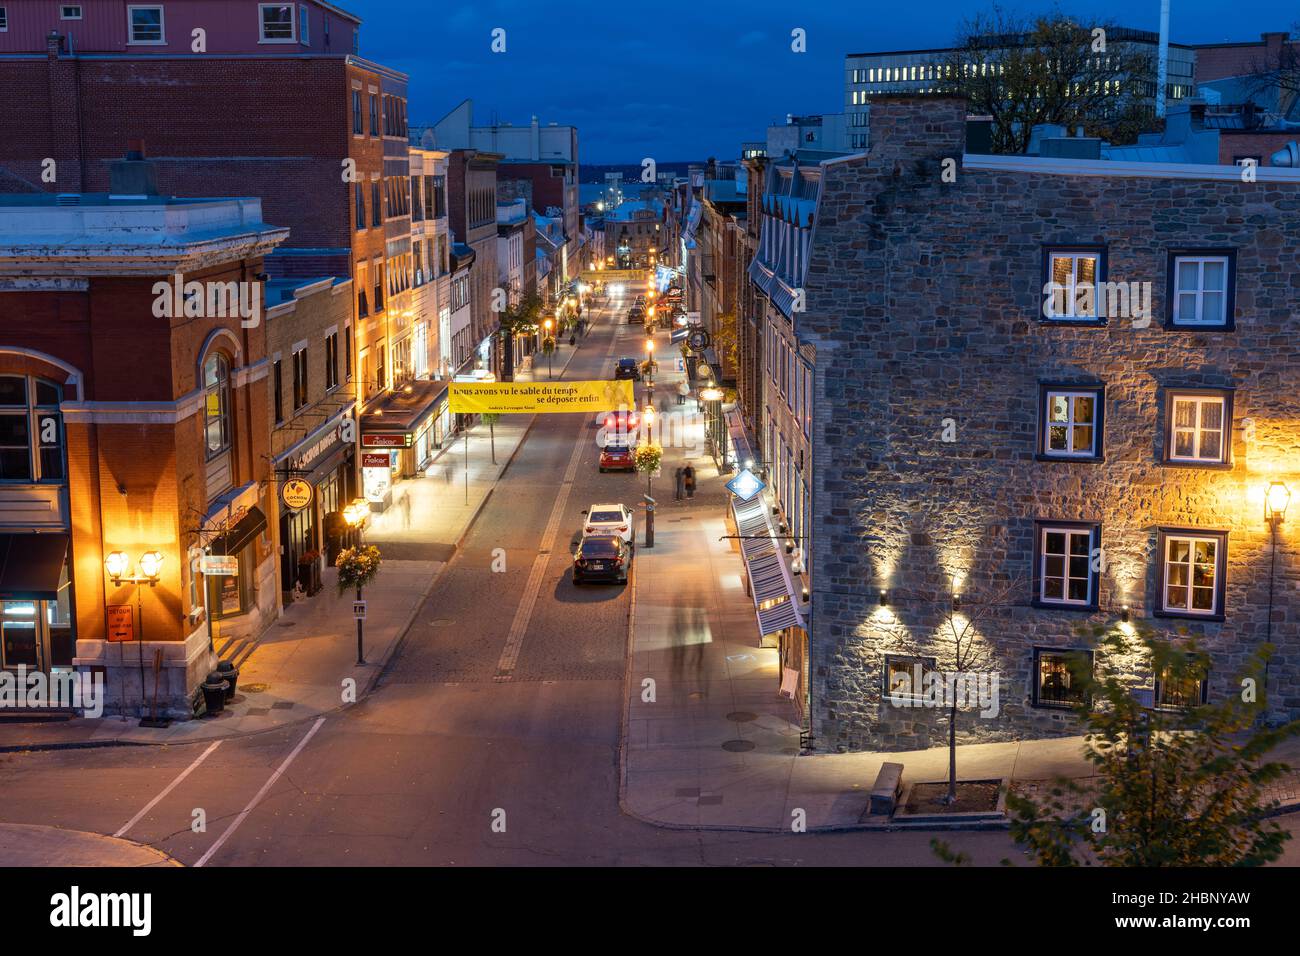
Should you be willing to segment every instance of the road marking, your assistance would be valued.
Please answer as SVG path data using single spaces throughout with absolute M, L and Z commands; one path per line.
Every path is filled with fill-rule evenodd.
M 195 770 L 209 755 L 214 750 L 221 744 L 222 740 L 216 740 L 211 744 L 182 772 L 130 820 L 113 835 L 118 838 L 122 837 Z
M 194 866 L 203 867 L 241 824 L 280 777 L 325 721 L 326 717 L 319 717 L 311 728 L 243 810 Z
M 559 493 L 545 529 L 538 554 L 530 571 L 521 601 L 511 625 L 494 680 L 500 682 L 511 680 L 522 645 L 558 533 L 560 522 L 564 519 L 568 500 L 582 455 L 587 428 L 585 420 L 575 439 L 574 449 L 564 475 Z M 607 363 L 615 352 L 615 342 L 612 338 L 605 359 Z

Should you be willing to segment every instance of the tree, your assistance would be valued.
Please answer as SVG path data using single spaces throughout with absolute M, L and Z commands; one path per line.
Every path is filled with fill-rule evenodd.
M 494 427 L 501 417 L 500 413 L 483 413 L 481 417 L 483 422 L 489 425 L 490 433 L 492 464 L 496 464 L 495 450 Z
M 1246 89 L 1252 100 L 1257 98 L 1284 115 L 1288 115 L 1295 101 L 1300 95 L 1300 43 L 1288 41 L 1284 39 L 1276 53 L 1267 53 L 1252 60 L 1247 76 Z M 1293 25 L 1293 34 L 1300 34 L 1300 21 Z M 1272 102 L 1276 92 L 1276 103 Z
M 498 334 L 503 338 L 504 352 L 504 366 L 512 376 L 514 366 L 514 340 L 517 336 L 535 333 L 541 320 L 544 304 L 540 296 L 533 291 L 521 297 L 515 304 L 509 306 L 499 314 L 499 327 Z
M 1300 729 L 1300 721 L 1269 729 L 1259 722 L 1265 711 L 1264 678 L 1271 645 L 1260 647 L 1240 680 L 1241 692 L 1211 703 L 1202 703 L 1202 682 L 1208 674 L 1209 658 L 1191 639 L 1180 647 L 1163 640 L 1147 627 L 1135 622 L 1130 636 L 1121 630 L 1093 629 L 1102 661 L 1132 661 L 1136 649 L 1149 661 L 1160 688 L 1160 700 L 1140 701 L 1119 666 L 1108 667 L 1095 677 L 1082 657 L 1070 669 L 1085 693 L 1077 712 L 1085 725 L 1086 757 L 1098 770 L 1094 786 L 1062 778 L 1045 798 L 1008 795 L 1012 837 L 1043 865 L 1166 866 L 1254 866 L 1277 859 L 1290 833 L 1264 817 L 1264 787 L 1290 768 L 1265 758 L 1268 752 Z
M 919 641 L 912 636 L 912 629 L 895 618 L 884 627 L 892 633 L 892 645 L 913 656 L 934 658 L 935 664 L 931 677 L 924 677 L 932 686 L 914 687 L 910 679 L 902 686 L 890 686 L 890 697 L 909 704 L 922 702 L 942 706 L 947 713 L 949 758 L 948 788 L 944 803 L 957 801 L 956 747 L 959 716 L 962 709 L 974 709 L 976 702 L 958 691 L 959 685 L 969 690 L 972 681 L 996 671 L 996 653 L 986 632 L 990 620 L 1003 609 L 1016 603 L 1016 597 L 1024 591 L 1023 579 L 994 579 L 968 591 L 961 591 L 955 586 L 931 638 Z
M 1104 37 L 1123 34 L 1108 23 L 1084 27 L 1058 11 L 1029 21 L 995 7 L 964 22 L 954 43 L 955 49 L 937 63 L 936 89 L 945 94 L 967 98 L 969 113 L 991 116 L 994 153 L 1026 153 L 1034 125 L 1055 123 L 1069 128 L 1082 125 L 1088 133 L 1118 144 L 1131 142 L 1150 125 L 1153 113 L 1141 87 L 1152 71 L 1151 57 L 1121 40 L 1107 41 Z
M 728 367 L 733 368 L 738 367 L 738 329 L 736 315 L 733 311 L 718 315 L 716 322 L 716 329 L 713 340 L 719 355 L 728 363 Z

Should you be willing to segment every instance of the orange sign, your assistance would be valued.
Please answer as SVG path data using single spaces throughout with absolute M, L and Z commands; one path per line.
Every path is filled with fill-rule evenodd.
M 127 642 L 135 639 L 134 618 L 134 608 L 129 605 L 107 605 L 106 610 L 106 618 L 107 638 L 108 642 Z

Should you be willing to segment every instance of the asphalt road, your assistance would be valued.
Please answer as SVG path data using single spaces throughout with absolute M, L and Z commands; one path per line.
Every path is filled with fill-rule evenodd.
M 626 817 L 619 811 L 617 759 L 629 594 L 620 586 L 572 586 L 569 543 L 581 524 L 581 510 L 596 501 L 637 501 L 641 483 L 634 475 L 598 474 L 594 424 L 584 416 L 541 416 L 459 552 L 445 569 L 373 694 L 344 712 L 253 737 L 165 748 L 117 748 L 0 755 L 0 819 L 117 834 L 158 847 L 188 865 L 938 865 L 926 833 L 765 834 L 666 830 Z M 636 354 L 640 339 L 627 325 L 599 321 L 568 369 L 568 379 L 608 376 L 615 358 Z M 1022 862 L 1005 833 L 955 833 L 948 841 L 980 864 L 994 865 L 1006 856 Z M 201 810 L 207 827 L 197 834 L 190 825 Z M 503 548 L 506 570 L 492 570 Z

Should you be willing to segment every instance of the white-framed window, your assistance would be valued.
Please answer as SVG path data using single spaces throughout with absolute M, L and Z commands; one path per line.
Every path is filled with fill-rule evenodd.
M 1230 411 L 1228 397 L 1223 394 L 1187 394 L 1171 393 L 1169 397 L 1169 431 L 1167 455 L 1169 461 L 1221 464 L 1227 461 Z
M 1097 390 L 1071 390 L 1047 388 L 1042 412 L 1044 419 L 1042 454 L 1055 457 L 1097 457 L 1099 449 L 1100 417 L 1100 396 Z
M 305 45 L 310 45 L 310 20 L 309 7 L 305 4 L 299 4 L 298 9 L 298 36 L 300 44 Z
M 8 32 L 8 26 L 7 7 L 4 6 L 0 6 L 0 32 Z
M 214 352 L 206 359 L 203 368 L 204 407 L 204 429 L 206 457 L 210 461 L 227 451 L 231 445 L 231 419 L 230 370 L 229 360 L 222 353 Z
M 61 5 L 60 10 L 60 20 L 81 20 L 83 17 L 81 5 Z
M 1229 324 L 1229 304 L 1232 281 L 1232 263 L 1230 255 L 1174 255 L 1172 268 L 1173 282 L 1172 296 L 1173 302 L 1172 323 L 1179 326 L 1197 326 L 1222 327 Z
M 258 4 L 260 33 L 260 43 L 291 43 L 295 41 L 295 9 L 292 3 L 279 4 Z
M 1038 601 L 1045 604 L 1087 607 L 1095 602 L 1095 574 L 1092 555 L 1097 530 L 1096 526 L 1043 524 L 1039 526 L 1038 557 Z
M 128 43 L 135 45 L 165 45 L 165 31 L 164 10 L 161 4 L 127 6 L 128 23 Z
M 1222 534 L 1209 535 L 1181 532 L 1164 532 L 1162 536 L 1163 546 L 1161 551 L 1162 571 L 1161 607 L 1164 612 L 1178 614 L 1212 616 L 1222 613 L 1223 583 L 1221 579 L 1224 538 Z
M 1103 270 L 1101 250 L 1048 250 L 1046 257 L 1046 274 L 1044 281 L 1043 316 L 1050 319 L 1081 320 L 1095 321 L 1098 317 L 1096 297 L 1096 285 Z

